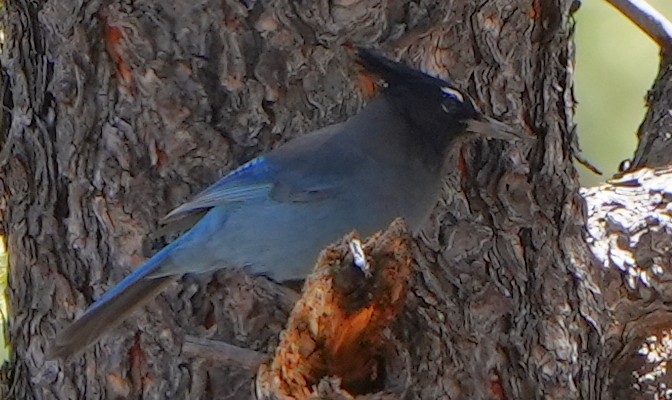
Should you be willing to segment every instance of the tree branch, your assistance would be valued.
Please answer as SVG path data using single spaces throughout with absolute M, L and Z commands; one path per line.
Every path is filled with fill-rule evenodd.
M 672 49 L 672 23 L 664 16 L 644 0 L 606 0 L 617 9 L 641 29 L 659 45 L 664 50 L 668 50 Z
M 612 366 L 614 386 L 611 391 L 621 399 L 639 398 L 644 392 L 654 392 L 665 384 L 669 384 L 670 375 L 661 372 L 670 359 L 670 345 L 666 339 L 672 326 L 672 292 L 670 288 L 672 265 L 670 238 L 672 231 L 672 220 L 669 215 L 672 192 L 672 167 L 655 169 L 642 168 L 601 186 L 582 190 L 588 209 L 587 229 L 590 246 L 601 265 L 595 269 L 603 271 L 601 290 L 606 303 L 612 314 L 612 319 L 605 340 L 614 351 Z M 653 351 L 661 356 L 655 357 L 646 357 Z
M 186 335 L 182 348 L 183 353 L 189 357 L 198 357 L 218 362 L 223 364 L 234 365 L 250 370 L 255 370 L 262 363 L 268 360 L 269 356 L 265 354 L 233 345 L 224 342 L 211 340 L 188 335 Z

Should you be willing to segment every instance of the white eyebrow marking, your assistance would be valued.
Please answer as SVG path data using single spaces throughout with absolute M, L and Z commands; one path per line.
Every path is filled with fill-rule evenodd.
M 464 99 L 464 98 L 462 94 L 457 90 L 449 87 L 441 87 L 441 91 L 445 94 L 454 98 L 463 103 Z

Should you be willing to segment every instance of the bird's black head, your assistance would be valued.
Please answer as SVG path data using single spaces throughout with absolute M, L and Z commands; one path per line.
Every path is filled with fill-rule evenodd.
M 366 71 L 379 76 L 387 83 L 387 87 L 382 94 L 393 104 L 397 112 L 404 116 L 408 123 L 414 127 L 414 134 L 422 136 L 415 138 L 423 140 L 436 151 L 444 153 L 453 139 L 468 132 L 472 122 L 483 120 L 482 114 L 477 110 L 472 100 L 448 81 L 434 77 L 400 63 L 391 60 L 366 49 L 357 49 L 358 61 Z

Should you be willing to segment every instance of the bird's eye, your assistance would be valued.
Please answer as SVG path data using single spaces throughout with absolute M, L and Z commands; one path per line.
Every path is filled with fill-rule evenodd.
M 463 96 L 458 90 L 448 87 L 441 87 L 441 90 L 444 95 L 445 96 L 450 97 L 461 102 L 465 101 Z

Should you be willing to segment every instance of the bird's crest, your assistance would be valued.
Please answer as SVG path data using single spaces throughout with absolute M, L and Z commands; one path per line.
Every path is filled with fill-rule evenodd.
M 440 88 L 445 95 L 454 97 L 456 100 L 463 101 L 463 94 L 449 81 L 435 77 L 407 66 L 402 63 L 391 60 L 372 50 L 361 48 L 357 48 L 356 53 L 358 62 L 366 71 L 379 76 L 390 86 L 422 84 L 426 85 L 430 84 Z

